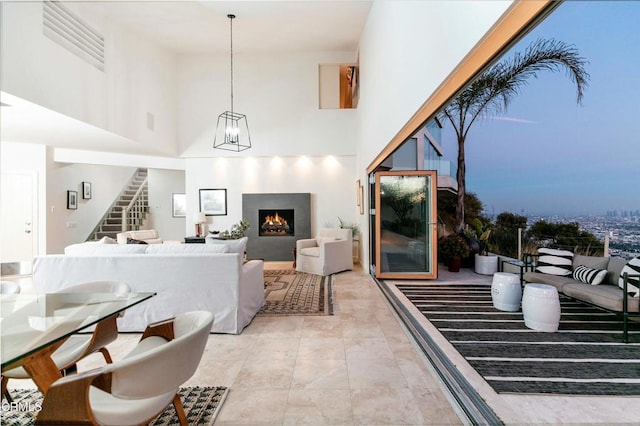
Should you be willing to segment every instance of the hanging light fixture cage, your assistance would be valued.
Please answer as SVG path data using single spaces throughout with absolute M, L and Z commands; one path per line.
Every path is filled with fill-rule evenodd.
M 231 111 L 226 111 L 218 116 L 215 140 L 214 141 L 214 148 L 239 152 L 251 148 L 251 143 L 248 125 L 246 115 Z
M 230 14 L 226 16 L 230 19 L 230 42 L 231 97 L 231 109 L 224 112 L 218 116 L 216 131 L 214 142 L 214 148 L 238 152 L 251 148 L 251 142 L 246 115 L 234 111 L 233 82 L 233 30 L 232 25 L 235 15 Z

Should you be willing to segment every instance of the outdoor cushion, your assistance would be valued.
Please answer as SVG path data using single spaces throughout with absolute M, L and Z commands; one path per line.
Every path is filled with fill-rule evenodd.
M 539 283 L 551 285 L 555 287 L 559 292 L 562 292 L 565 285 L 569 283 L 575 283 L 576 281 L 570 276 L 561 276 L 555 275 L 536 272 L 526 272 L 524 275 L 524 280 L 529 283 Z
M 607 285 L 601 285 L 595 286 L 578 283 L 572 283 L 564 285 L 563 293 L 571 297 L 614 311 L 619 312 L 623 312 L 623 302 L 622 293 L 617 286 Z M 640 299 L 635 297 L 628 297 L 628 312 L 638 312 Z
M 542 248 L 538 249 L 539 256 L 536 271 L 552 275 L 567 276 L 571 275 L 572 269 L 573 253 L 569 251 L 546 248 Z
M 573 278 L 578 281 L 588 284 L 594 285 L 598 285 L 602 283 L 607 273 L 607 269 L 596 269 L 587 267 L 583 265 L 578 265 L 573 272 Z
M 640 274 L 640 257 L 637 257 L 630 260 L 623 268 L 621 272 L 618 284 L 620 288 L 623 288 L 623 282 L 624 284 L 623 275 L 624 273 L 633 274 Z M 629 277 L 627 284 L 627 290 L 634 295 L 635 299 L 636 298 L 640 297 L 640 278 L 636 277 Z
M 622 270 L 627 263 L 627 259 L 620 257 L 611 257 L 607 268 L 608 272 L 605 282 L 612 285 L 617 286 L 620 276 Z
M 603 270 L 608 268 L 609 261 L 609 257 L 592 256 L 588 256 L 577 254 L 575 254 L 573 258 L 573 269 L 575 270 L 578 265 L 583 265 L 589 268 Z

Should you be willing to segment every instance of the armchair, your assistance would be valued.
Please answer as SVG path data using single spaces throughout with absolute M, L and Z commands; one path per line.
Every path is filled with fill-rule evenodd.
M 316 238 L 308 239 L 301 239 L 296 242 L 296 271 L 310 273 L 325 276 L 341 271 L 353 269 L 353 254 L 352 231 L 349 229 L 337 228 L 321 228 Z

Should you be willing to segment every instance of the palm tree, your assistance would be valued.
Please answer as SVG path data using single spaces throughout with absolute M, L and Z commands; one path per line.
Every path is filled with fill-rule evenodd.
M 457 180 L 458 188 L 456 208 L 456 229 L 459 233 L 465 227 L 464 206 L 464 198 L 466 190 L 465 173 L 465 142 L 470 128 L 477 118 L 506 111 L 511 101 L 527 83 L 528 79 L 536 76 L 537 71 L 550 71 L 555 72 L 564 70 L 576 86 L 577 105 L 580 105 L 590 76 L 585 69 L 586 59 L 580 56 L 576 48 L 561 41 L 538 39 L 527 47 L 524 53 L 516 52 L 511 58 L 495 64 L 482 74 L 460 93 L 442 113 L 452 124 L 456 134 L 458 146 L 457 169 Z

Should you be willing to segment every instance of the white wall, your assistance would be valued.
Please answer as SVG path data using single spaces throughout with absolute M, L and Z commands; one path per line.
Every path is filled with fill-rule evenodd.
M 149 222 L 145 224 L 145 227 L 156 229 L 163 240 L 169 240 L 182 241 L 185 236 L 185 226 L 186 218 L 178 218 L 172 217 L 172 193 L 185 193 L 185 172 L 182 170 L 170 170 L 148 169 L 149 193 L 149 203 L 151 215 L 149 217 Z
M 320 64 L 319 69 L 319 84 L 320 108 L 325 109 L 340 109 L 340 64 Z
M 147 145 L 157 153 L 177 154 L 177 105 L 175 56 L 122 28 L 88 15 L 83 11 L 81 2 L 65 3 L 105 37 L 105 72 L 101 71 L 84 61 L 42 34 L 42 2 L 2 2 L 2 42 L 1 57 L 2 69 L 0 84 L 3 91 L 58 112 Z M 147 129 L 147 112 L 154 114 L 155 131 Z
M 47 169 L 47 187 L 46 194 L 47 204 L 45 210 L 47 214 L 47 254 L 64 253 L 64 246 L 85 241 L 126 184 L 135 172 L 135 168 L 84 164 L 67 164 L 53 162 L 50 154 Z M 68 190 L 78 191 L 78 210 L 68 210 L 66 199 Z M 92 182 L 92 200 L 82 200 L 81 185 L 82 181 Z
M 209 216 L 209 230 L 225 230 L 242 219 L 242 193 L 273 193 L 300 192 L 312 194 L 312 233 L 329 222 L 337 223 L 338 216 L 347 221 L 355 221 L 358 213 L 355 201 L 355 159 L 356 135 L 355 110 L 320 110 L 319 105 L 319 65 L 323 63 L 351 63 L 354 59 L 354 53 L 333 53 L 313 52 L 300 54 L 256 55 L 234 55 L 234 111 L 247 114 L 253 148 L 238 155 L 212 149 L 217 116 L 230 107 L 227 57 L 184 56 L 180 58 L 179 73 L 180 104 L 179 113 L 180 152 L 185 159 L 187 204 L 186 235 L 193 235 L 193 214 L 199 211 L 199 188 L 227 188 L 228 216 Z
M 320 228 L 331 222 L 337 225 L 337 216 L 348 222 L 354 222 L 359 214 L 356 204 L 356 196 L 354 172 L 355 168 L 355 156 L 304 156 L 302 157 L 263 157 L 192 159 L 187 160 L 186 176 L 187 212 L 185 235 L 193 235 L 194 224 L 192 215 L 199 211 L 199 189 L 227 189 L 227 216 L 208 216 L 209 229 L 221 231 L 228 229 L 242 218 L 242 193 L 311 193 L 312 203 L 312 236 Z
M 47 239 L 46 235 L 47 227 L 46 200 L 46 170 L 47 146 L 33 144 L 17 143 L 2 141 L 0 144 L 0 165 L 2 172 L 24 172 L 34 174 L 37 184 L 37 199 L 33 200 L 36 207 L 37 205 L 37 213 L 33 219 L 34 220 L 32 230 L 36 235 L 34 246 L 34 255 L 46 254 L 46 245 Z M 3 240 L 0 244 L 9 244 Z M 0 194 L 1 198 L 5 194 Z
M 252 149 L 239 155 L 265 156 L 280 155 L 353 155 L 355 151 L 356 128 L 355 121 L 355 110 L 319 110 L 319 65 L 323 63 L 351 63 L 354 59 L 354 53 L 334 53 L 312 52 L 310 53 L 258 55 L 234 55 L 234 111 L 246 114 L 251 135 Z M 179 107 L 179 128 L 180 152 L 182 157 L 206 157 L 235 156 L 227 151 L 213 150 L 213 146 L 217 116 L 230 108 L 229 57 L 181 56 L 178 75 L 180 96 Z
M 376 1 L 373 5 L 359 45 L 360 83 L 360 97 L 358 107 L 357 177 L 366 183 L 366 168 L 402 127 L 462 60 L 509 6 L 512 1 Z M 368 247 L 368 236 L 364 233 L 363 247 Z M 366 229 L 366 215 L 362 217 L 361 228 Z M 364 249 L 364 265 L 368 260 L 368 250 Z
M 373 4 L 359 47 L 361 74 L 360 100 L 358 105 L 360 134 L 358 147 L 364 166 L 368 165 L 469 52 L 508 7 L 511 2 L 507 1 L 396 1 L 378 1 Z

